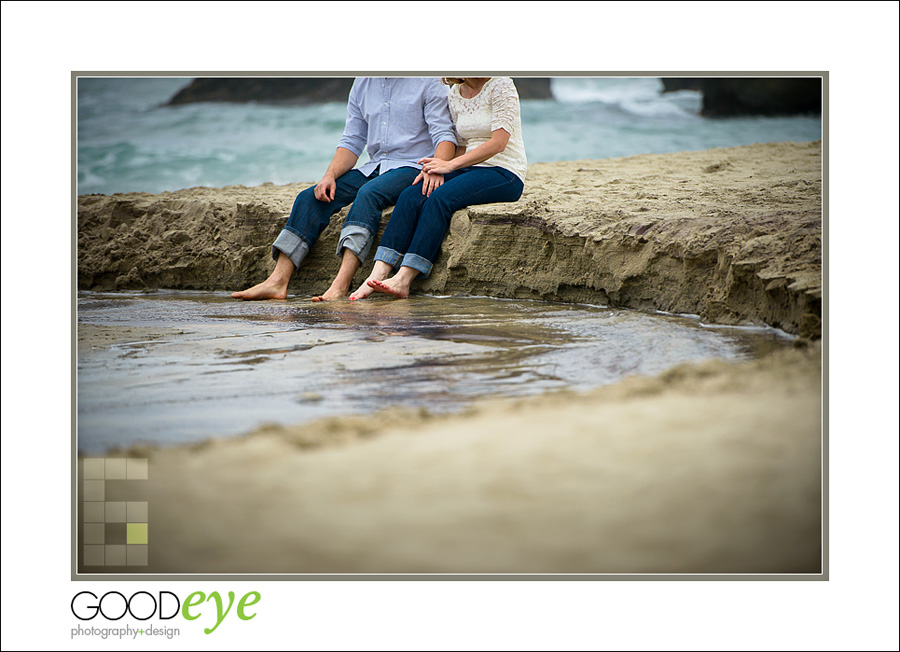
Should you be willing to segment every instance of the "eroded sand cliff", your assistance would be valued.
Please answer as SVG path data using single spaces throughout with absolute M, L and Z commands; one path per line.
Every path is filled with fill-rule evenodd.
M 817 338 L 821 332 L 822 259 L 822 177 L 821 142 L 768 144 L 685 153 L 530 165 L 524 196 L 518 202 L 471 207 L 456 214 L 431 277 L 418 282 L 418 290 L 431 293 L 473 293 L 492 296 L 603 303 L 616 306 L 695 314 L 715 323 L 763 322 L 796 334 Z M 269 247 L 286 220 L 295 195 L 310 184 L 300 183 L 282 186 L 198 188 L 152 195 L 143 193 L 80 196 L 78 200 L 78 287 L 96 290 L 160 288 L 233 291 L 263 280 L 273 265 Z M 324 291 L 337 270 L 336 243 L 343 212 L 336 215 L 291 283 L 292 295 L 313 295 Z M 366 264 L 353 282 L 360 283 L 369 269 Z

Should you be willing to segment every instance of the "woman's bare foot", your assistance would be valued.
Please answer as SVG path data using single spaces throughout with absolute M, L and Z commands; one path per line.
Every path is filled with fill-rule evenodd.
M 372 280 L 366 282 L 369 287 L 374 291 L 384 293 L 403 299 L 408 298 L 409 294 L 409 286 L 397 282 L 396 277 L 382 281 Z
M 271 278 L 246 290 L 232 293 L 231 296 L 236 299 L 249 300 L 286 299 L 287 295 L 287 283 L 275 282 Z
M 368 285 L 369 281 L 383 281 L 393 269 L 390 265 L 382 261 L 376 261 L 374 265 L 371 273 L 368 277 L 355 292 L 350 295 L 350 300 L 353 301 L 364 299 L 370 295 L 374 289 Z
M 392 277 L 383 281 L 375 280 L 369 280 L 365 283 L 375 291 L 385 293 L 395 297 L 404 299 L 409 297 L 409 291 L 412 281 L 418 276 L 419 272 L 411 267 L 401 266 L 398 272 Z
M 366 279 L 358 289 L 349 296 L 349 301 L 355 301 L 364 299 L 370 295 L 374 290 L 367 285 L 370 280 L 377 280 L 370 277 Z

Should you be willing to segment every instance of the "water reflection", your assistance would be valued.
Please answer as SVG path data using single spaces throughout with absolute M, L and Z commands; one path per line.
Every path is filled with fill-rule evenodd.
M 389 405 L 424 407 L 437 412 L 460 409 L 475 397 L 519 396 L 566 388 L 582 389 L 615 382 L 630 374 L 656 374 L 678 363 L 713 358 L 738 359 L 786 342 L 774 332 L 702 328 L 696 319 L 576 305 L 466 297 L 419 297 L 405 302 L 378 297 L 359 302 L 313 303 L 302 298 L 276 302 L 238 302 L 217 293 L 161 292 L 149 294 L 85 294 L 79 297 L 78 415 L 79 449 L 89 453 L 140 442 L 173 443 L 240 434 L 264 422 L 299 423 L 324 416 L 370 412 Z M 92 344 L 91 336 L 117 334 L 112 344 Z

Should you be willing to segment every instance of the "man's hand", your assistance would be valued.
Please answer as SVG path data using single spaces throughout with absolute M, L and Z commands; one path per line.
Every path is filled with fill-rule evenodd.
M 330 202 L 334 200 L 336 191 L 336 186 L 335 177 L 326 174 L 314 188 L 314 195 L 317 200 L 324 202 Z
M 428 196 L 444 182 L 444 178 L 442 174 L 431 174 L 421 171 L 411 185 L 415 185 L 424 180 L 422 187 L 422 194 Z

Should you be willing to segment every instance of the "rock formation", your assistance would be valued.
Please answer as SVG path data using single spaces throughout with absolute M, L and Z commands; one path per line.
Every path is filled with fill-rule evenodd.
M 232 78 L 196 78 L 191 84 L 177 92 L 169 101 L 169 106 L 200 102 L 229 102 L 238 103 L 257 102 L 265 104 L 286 104 L 301 105 L 335 101 L 346 102 L 352 82 L 352 77 L 334 78 L 320 77 L 236 77 Z M 552 99 L 549 78 L 514 78 L 521 99 Z
M 614 306 L 700 315 L 705 320 L 725 324 L 763 323 L 813 338 L 821 334 L 822 256 L 821 142 L 774 144 L 618 159 L 535 164 L 529 167 L 525 193 L 518 202 L 476 206 L 456 212 L 431 276 L 415 284 L 412 290 L 431 293 L 474 293 L 491 296 L 610 304 Z M 262 281 L 273 267 L 269 247 L 285 222 L 295 195 L 310 184 L 280 186 L 200 188 L 158 194 L 85 195 L 78 198 L 78 286 L 82 291 L 164 288 L 233 291 Z M 338 267 L 335 248 L 344 212 L 337 214 L 292 280 L 290 294 L 310 296 L 325 290 Z M 370 267 L 367 262 L 354 281 L 359 284 Z
M 773 77 L 762 78 L 735 77 L 731 78 L 663 78 L 664 91 L 688 90 L 700 90 L 703 94 L 702 115 L 712 117 L 725 117 L 743 115 L 787 115 L 809 113 L 822 113 L 822 81 L 819 77 L 797 78 Z

